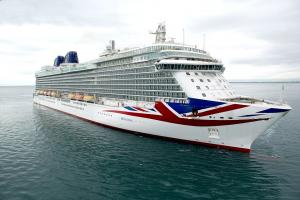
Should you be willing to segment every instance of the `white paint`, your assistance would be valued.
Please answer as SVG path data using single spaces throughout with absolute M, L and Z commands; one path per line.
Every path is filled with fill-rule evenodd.
M 105 110 L 126 110 L 122 107 L 114 107 L 90 103 L 86 103 L 70 100 L 69 103 L 64 102 L 57 98 L 37 95 L 39 96 L 34 96 L 34 103 L 42 105 L 73 115 L 92 121 L 102 124 L 127 130 L 131 131 L 140 132 L 146 134 L 166 137 L 198 142 L 211 143 L 211 144 L 222 145 L 247 149 L 250 149 L 253 141 L 276 121 L 282 117 L 284 113 L 270 114 L 264 115 L 263 118 L 269 117 L 271 120 L 264 120 L 255 122 L 222 126 L 202 127 L 190 126 L 165 122 L 156 120 L 108 112 Z M 252 113 L 267 107 L 262 105 L 254 105 L 249 107 L 227 112 L 224 116 L 231 116 L 236 117 L 245 113 Z M 209 135 L 209 130 L 213 130 L 217 129 L 218 134 Z

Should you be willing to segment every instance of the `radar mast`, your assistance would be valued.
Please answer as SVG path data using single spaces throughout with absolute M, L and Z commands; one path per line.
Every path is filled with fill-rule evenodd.
M 154 32 L 150 32 L 150 34 L 154 34 L 156 35 L 155 42 L 156 43 L 164 43 L 166 40 L 166 26 L 164 22 L 162 24 L 161 22 L 158 26 L 157 30 Z

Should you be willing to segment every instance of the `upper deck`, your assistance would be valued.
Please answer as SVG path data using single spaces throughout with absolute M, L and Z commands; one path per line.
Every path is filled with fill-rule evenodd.
M 176 60 L 181 59 L 199 61 L 212 62 L 219 63 L 216 59 L 212 58 L 208 53 L 193 46 L 173 43 L 161 43 L 157 44 L 153 44 L 149 46 L 127 50 L 105 52 L 97 59 L 82 63 L 62 63 L 59 67 L 53 66 L 44 66 L 40 71 L 36 73 L 36 77 L 40 77 L 58 74 L 73 72 L 77 71 L 88 70 L 103 67 L 108 67 L 122 64 L 126 64 L 142 62 L 149 61 L 159 61 L 163 59 L 172 59 Z

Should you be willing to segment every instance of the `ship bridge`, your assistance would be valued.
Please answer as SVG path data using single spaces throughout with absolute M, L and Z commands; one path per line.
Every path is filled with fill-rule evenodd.
M 163 59 L 156 63 L 156 70 L 171 71 L 222 71 L 222 73 L 225 69 L 222 63 L 207 62 L 203 61 L 183 60 L 175 60 Z

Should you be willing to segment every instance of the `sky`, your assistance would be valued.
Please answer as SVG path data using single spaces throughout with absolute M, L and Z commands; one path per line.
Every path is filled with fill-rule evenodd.
M 212 56 L 222 61 L 226 68 L 224 76 L 231 81 L 300 81 L 300 1 L 296 0 L 187 0 L 122 0 L 10 0 L 0 0 L 0 85 L 35 85 L 35 73 L 44 65 L 52 65 L 56 55 L 64 55 L 69 51 L 77 51 L 80 62 L 96 59 L 111 39 L 115 39 L 117 48 L 145 46 L 154 42 L 154 35 L 150 35 L 148 31 L 155 30 L 159 22 L 165 22 L 167 29 L 167 38 L 174 38 L 179 43 L 183 41 L 183 28 L 185 37 L 185 43 L 194 45 L 209 52 Z M 205 43 L 203 39 L 205 34 Z

